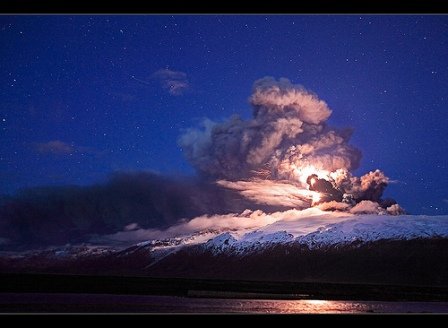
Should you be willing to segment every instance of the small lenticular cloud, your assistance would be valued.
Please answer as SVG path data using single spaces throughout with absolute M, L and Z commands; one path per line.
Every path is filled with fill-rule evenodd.
M 183 72 L 170 70 L 171 69 L 161 69 L 152 74 L 152 78 L 157 79 L 160 83 L 163 89 L 167 90 L 171 95 L 178 96 L 183 94 L 190 86 L 189 82 L 187 78 L 187 74 Z

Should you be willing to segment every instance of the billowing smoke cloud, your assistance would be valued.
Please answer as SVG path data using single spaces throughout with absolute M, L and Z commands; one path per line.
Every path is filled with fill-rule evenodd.
M 277 81 L 271 77 L 266 77 L 255 82 L 249 101 L 253 107 L 253 117 L 247 121 L 233 115 L 228 121 L 218 123 L 205 119 L 202 129 L 189 129 L 179 138 L 179 143 L 183 148 L 188 159 L 201 175 L 215 179 L 220 179 L 220 185 L 240 191 L 242 195 L 258 203 L 277 204 L 294 207 L 308 207 L 319 203 L 335 201 L 353 205 L 363 200 L 377 202 L 385 208 L 393 204 L 390 200 L 383 204 L 381 199 L 383 192 L 389 181 L 382 171 L 370 172 L 360 178 L 352 176 L 350 172 L 358 167 L 361 159 L 361 151 L 349 144 L 352 131 L 348 129 L 340 130 L 329 127 L 326 122 L 332 112 L 324 101 L 300 85 L 294 85 L 287 79 L 282 78 Z M 309 177 L 314 174 L 317 182 L 310 186 Z M 319 193 L 321 199 L 316 199 L 316 194 L 304 192 L 310 190 Z M 277 188 L 281 182 L 284 188 Z
M 276 81 L 272 78 L 267 77 L 255 82 L 253 93 L 249 100 L 253 106 L 253 118 L 246 121 L 235 116 L 225 122 L 216 123 L 209 120 L 205 121 L 203 130 L 190 129 L 180 138 L 179 143 L 184 148 L 187 158 L 201 173 L 218 178 L 233 179 L 245 178 L 266 172 L 270 178 L 296 180 L 311 166 L 318 170 L 334 171 L 338 169 L 355 169 L 359 164 L 361 152 L 348 143 L 351 134 L 347 131 L 339 131 L 329 128 L 325 123 L 331 112 L 326 103 L 300 86 L 291 84 L 286 78 Z

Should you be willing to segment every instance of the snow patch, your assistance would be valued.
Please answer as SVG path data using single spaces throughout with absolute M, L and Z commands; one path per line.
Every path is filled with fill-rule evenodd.
M 234 245 L 237 241 L 237 240 L 231 233 L 227 232 L 222 234 L 221 234 L 211 239 L 205 243 L 205 248 L 209 249 L 215 252 L 223 251 Z

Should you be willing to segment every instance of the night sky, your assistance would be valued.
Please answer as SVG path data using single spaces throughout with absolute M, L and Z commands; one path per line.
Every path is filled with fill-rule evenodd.
M 11 194 L 22 188 L 44 185 L 91 184 L 103 181 L 113 172 L 146 170 L 173 175 L 194 175 L 194 170 L 187 162 L 177 141 L 184 129 L 197 125 L 204 117 L 220 121 L 236 113 L 248 119 L 252 111 L 248 101 L 254 81 L 265 76 L 284 77 L 313 91 L 334 111 L 328 122 L 333 126 L 354 128 L 352 143 L 363 151 L 361 166 L 353 173 L 360 175 L 379 167 L 395 182 L 386 189 L 386 195 L 394 198 L 411 214 L 448 214 L 448 132 L 448 16 L 384 15 L 278 15 L 264 16 L 229 15 L 225 16 L 149 15 L 51 16 L 0 16 L 0 194 Z

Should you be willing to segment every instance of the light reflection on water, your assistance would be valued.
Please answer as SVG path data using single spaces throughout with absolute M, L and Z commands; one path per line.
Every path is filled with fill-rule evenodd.
M 315 300 L 297 300 L 293 301 L 275 301 L 275 304 L 272 304 L 277 312 L 278 313 L 308 313 L 312 314 L 327 313 L 361 313 L 376 312 L 375 309 L 378 309 L 378 304 L 371 304 L 375 302 L 371 302 L 339 301 Z
M 448 302 L 388 302 L 338 301 L 316 300 L 250 300 L 243 304 L 245 312 L 262 313 L 282 313 L 286 314 L 303 313 L 316 314 L 329 313 L 448 313 Z
M 448 302 L 385 302 L 363 301 L 338 301 L 316 300 L 276 300 L 242 299 L 192 298 L 184 297 L 162 296 L 121 295 L 87 294 L 55 294 L 33 293 L 28 294 L 10 293 L 0 293 L 0 312 L 53 312 L 57 313 L 68 312 L 103 312 L 112 313 L 116 312 L 127 313 L 137 312 L 142 313 L 257 313 L 284 314 L 307 313 L 311 314 L 336 313 L 448 313 Z

